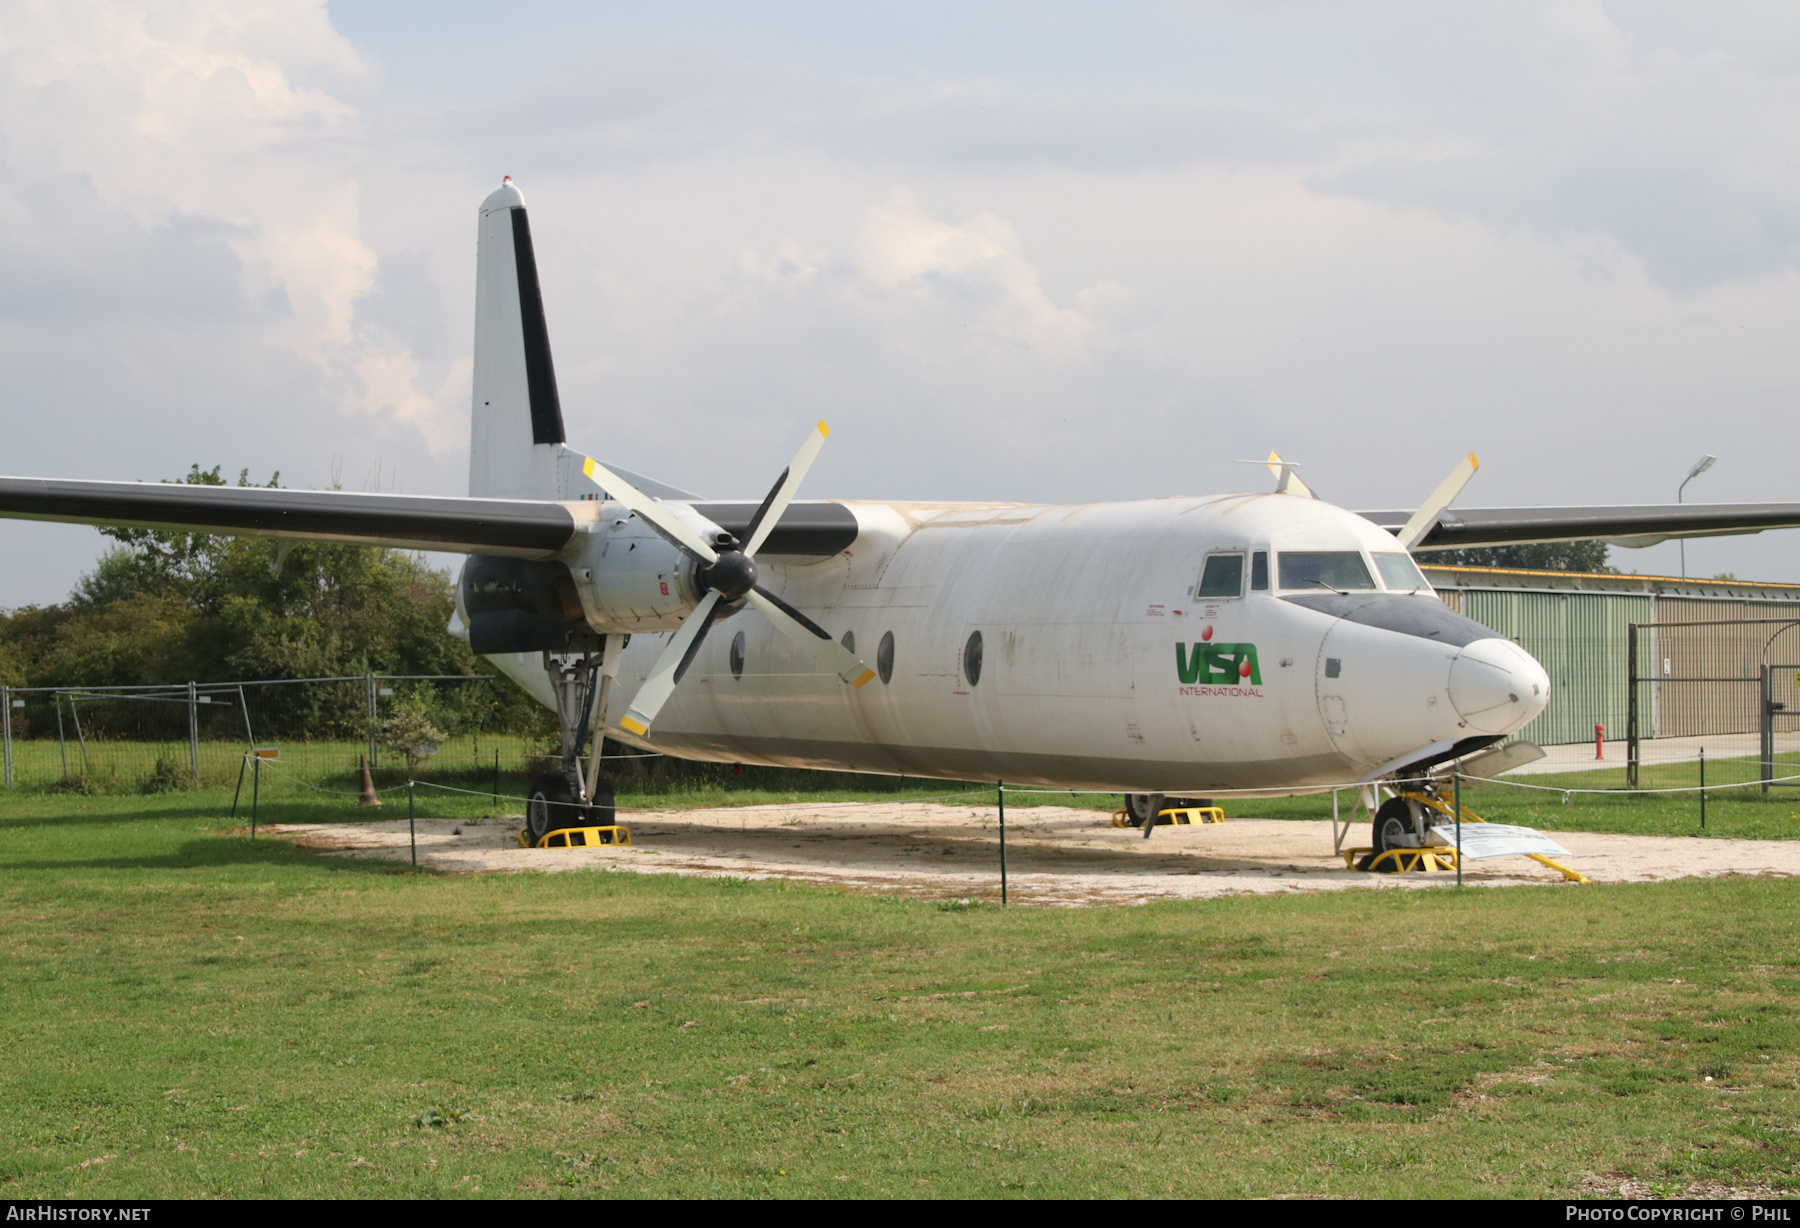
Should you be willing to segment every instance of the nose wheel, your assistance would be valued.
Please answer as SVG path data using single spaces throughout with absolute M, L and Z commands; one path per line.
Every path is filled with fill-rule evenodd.
M 1372 850 L 1360 865 L 1360 869 L 1369 869 L 1388 850 L 1419 848 L 1422 842 L 1412 804 L 1402 797 L 1391 797 L 1379 807 L 1372 822 Z M 1378 866 L 1379 872 L 1393 872 L 1397 867 L 1394 860 L 1390 858 Z

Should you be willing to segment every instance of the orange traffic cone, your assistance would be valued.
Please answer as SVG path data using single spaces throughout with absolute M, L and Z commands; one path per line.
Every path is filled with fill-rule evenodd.
M 368 765 L 366 755 L 358 757 L 360 761 L 361 783 L 358 807 L 380 807 L 382 803 L 376 793 Z

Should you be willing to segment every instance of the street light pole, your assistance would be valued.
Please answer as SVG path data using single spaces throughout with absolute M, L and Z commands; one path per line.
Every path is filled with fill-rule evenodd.
M 1678 503 L 1683 502 L 1685 487 L 1689 482 L 1713 466 L 1718 458 L 1712 454 L 1706 454 L 1692 466 L 1678 489 Z M 1686 579 L 1685 552 L 1685 537 L 1679 543 L 1681 563 L 1681 577 L 1684 583 Z

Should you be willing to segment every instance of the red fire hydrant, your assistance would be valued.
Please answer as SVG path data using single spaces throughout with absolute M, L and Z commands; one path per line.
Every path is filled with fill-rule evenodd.
M 1603 750 L 1605 731 L 1605 725 L 1597 723 L 1594 728 L 1595 732 L 1596 761 L 1604 760 Z

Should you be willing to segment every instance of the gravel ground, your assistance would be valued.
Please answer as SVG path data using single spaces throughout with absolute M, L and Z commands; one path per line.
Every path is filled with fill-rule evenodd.
M 644 873 L 791 879 L 937 899 L 998 899 L 998 829 L 994 807 L 921 803 L 846 805 L 783 805 L 738 809 L 620 812 L 636 839 L 632 846 L 542 851 L 516 847 L 521 818 L 470 821 L 420 820 L 417 826 L 418 861 L 424 866 L 448 872 L 559 871 L 596 868 Z M 1007 824 L 1009 896 L 1022 904 L 1073 905 L 1207 898 L 1230 894 L 1349 889 L 1413 889 L 1446 885 L 1451 874 L 1368 874 L 1348 870 L 1333 852 L 1330 821 L 1233 820 L 1222 826 L 1159 828 L 1148 841 L 1134 830 L 1112 828 L 1105 813 L 1075 808 L 1015 808 Z M 1763 841 L 1551 832 L 1571 855 L 1563 862 L 1597 882 L 1635 882 L 1732 874 L 1800 874 L 1800 841 Z M 406 821 L 272 827 L 268 832 L 343 854 L 405 860 L 411 855 Z M 1468 863 L 1464 882 L 1481 886 L 1561 883 L 1558 873 L 1519 856 Z M 1367 844 L 1365 824 L 1352 828 L 1346 845 Z

